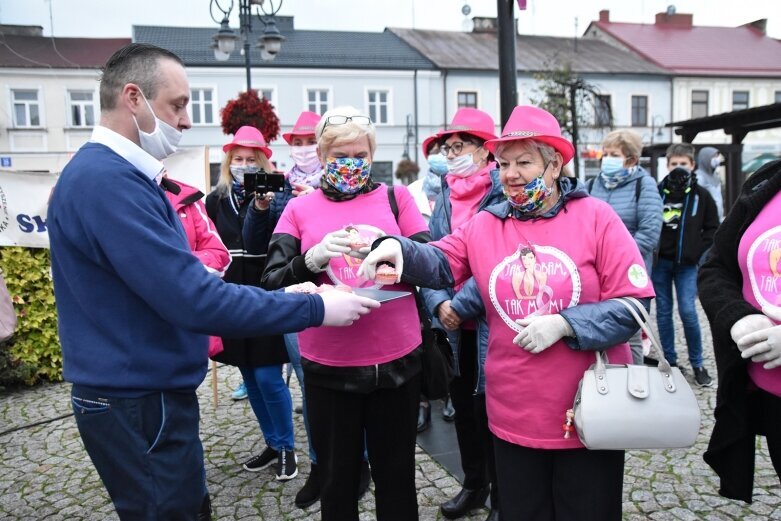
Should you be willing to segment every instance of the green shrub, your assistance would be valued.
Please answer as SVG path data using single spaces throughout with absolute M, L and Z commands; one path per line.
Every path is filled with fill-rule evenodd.
M 49 249 L 39 249 L 15 247 L 2 247 L 0 251 L 0 267 L 3 271 L 5 280 L 13 300 L 18 319 L 17 329 L 8 353 L 10 360 L 4 365 L 0 360 L 0 381 L 12 380 L 12 374 L 28 385 L 33 385 L 41 378 L 51 381 L 58 381 L 62 379 L 62 355 L 57 330 L 57 318 L 50 267 Z

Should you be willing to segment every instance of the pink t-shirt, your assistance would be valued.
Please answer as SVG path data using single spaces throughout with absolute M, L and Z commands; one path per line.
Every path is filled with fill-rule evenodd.
M 451 235 L 432 243 L 446 252 L 457 284 L 474 275 L 486 308 L 489 331 L 489 345 L 485 368 L 488 417 L 491 431 L 501 439 L 522 446 L 547 449 L 566 449 L 583 447 L 577 437 L 564 438 L 565 412 L 572 407 L 578 384 L 584 372 L 595 360 L 594 351 L 575 351 L 560 341 L 535 356 L 513 344 L 512 340 L 521 329 L 514 320 L 536 314 L 552 314 L 579 304 L 598 302 L 618 296 L 653 297 L 654 293 L 636 244 L 612 208 L 602 201 L 587 197 L 572 200 L 554 218 L 523 222 L 512 218 L 500 219 L 487 212 L 481 212 Z M 611 347 L 607 352 L 611 363 L 631 363 L 631 354 L 627 343 Z
M 738 252 L 738 260 L 743 276 L 743 295 L 745 300 L 759 310 L 764 306 L 774 307 L 777 311 L 781 311 L 781 218 L 781 191 L 768 202 L 745 231 L 740 240 Z M 748 373 L 754 383 L 759 387 L 777 396 L 781 396 L 781 367 L 767 370 L 762 367 L 764 363 L 748 362 Z
M 368 244 L 381 235 L 402 235 L 407 237 L 429 230 L 407 187 L 397 186 L 394 190 L 399 211 L 398 224 L 390 207 L 386 186 L 382 185 L 371 192 L 347 201 L 335 202 L 327 199 L 319 189 L 306 197 L 291 199 L 282 214 L 274 232 L 289 234 L 300 240 L 302 253 L 317 245 L 327 233 L 349 227 Z M 399 358 L 413 351 L 421 342 L 419 320 L 414 295 L 386 302 L 348 327 L 324 327 L 310 328 L 298 334 L 301 356 L 318 363 L 331 366 L 363 366 L 385 363 Z M 325 272 L 319 276 L 317 283 L 344 284 L 353 287 L 408 291 L 414 291 L 414 287 L 406 284 L 381 285 L 356 276 L 362 261 L 346 255 L 330 260 Z

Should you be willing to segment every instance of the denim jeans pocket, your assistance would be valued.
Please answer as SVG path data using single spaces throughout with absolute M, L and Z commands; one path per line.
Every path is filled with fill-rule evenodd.
M 71 397 L 73 409 L 76 414 L 87 415 L 93 415 L 102 414 L 111 411 L 111 404 L 107 401 L 101 401 L 91 400 L 74 396 Z

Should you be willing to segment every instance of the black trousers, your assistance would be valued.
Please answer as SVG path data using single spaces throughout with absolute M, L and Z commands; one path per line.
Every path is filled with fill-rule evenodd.
M 450 394 L 454 409 L 456 410 L 455 425 L 464 478 L 463 487 L 474 490 L 491 484 L 491 504 L 495 507 L 499 504 L 492 436 L 488 427 L 485 394 L 474 395 L 478 374 L 477 359 L 477 336 L 474 330 L 462 330 L 459 357 L 460 376 L 455 377 L 450 384 Z
M 372 477 L 375 484 L 376 517 L 377 521 L 418 520 L 415 480 L 415 450 L 418 401 L 420 393 L 420 374 L 415 376 L 398 388 L 380 389 L 367 393 L 349 392 L 313 385 L 305 370 L 304 382 L 311 432 L 311 442 L 314 446 L 321 478 L 321 521 L 358 521 L 358 497 L 359 477 L 365 437 Z
M 502 519 L 530 521 L 620 521 L 622 517 L 622 496 L 624 461 L 624 451 L 602 451 L 583 449 L 557 450 L 533 449 L 509 443 L 494 436 L 494 440 L 498 479 L 502 486 L 500 506 Z

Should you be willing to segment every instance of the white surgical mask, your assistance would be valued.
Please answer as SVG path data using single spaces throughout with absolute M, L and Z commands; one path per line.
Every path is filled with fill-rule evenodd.
M 721 166 L 722 160 L 718 155 L 711 159 L 711 166 L 713 170 L 714 170 Z
M 150 111 L 155 119 L 155 128 L 150 134 L 140 129 L 135 115 L 132 116 L 138 130 L 140 147 L 157 160 L 161 160 L 171 155 L 176 152 L 178 144 L 182 136 L 182 132 L 161 120 L 155 114 L 151 106 L 142 92 L 141 94 Z
M 317 154 L 317 145 L 296 146 L 292 146 L 290 156 L 298 168 L 305 173 L 313 173 L 323 169 L 319 158 Z
M 243 185 L 244 183 L 244 178 L 245 174 L 258 172 L 257 166 L 251 165 L 244 165 L 240 166 L 236 165 L 231 165 L 229 168 L 233 179 Z
M 468 177 L 479 170 L 479 165 L 473 162 L 473 154 L 469 153 L 454 157 L 453 159 L 447 158 L 448 173 L 460 177 Z
M 601 167 L 601 171 L 606 174 L 616 174 L 620 172 L 624 167 L 624 160 L 622 157 L 610 156 L 606 156 L 602 158 Z

